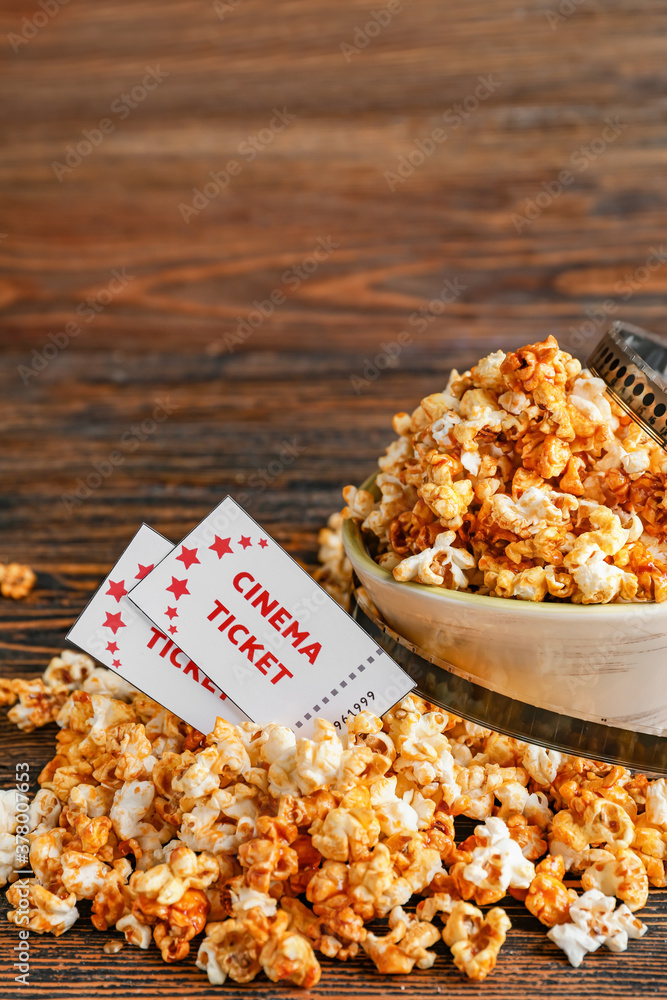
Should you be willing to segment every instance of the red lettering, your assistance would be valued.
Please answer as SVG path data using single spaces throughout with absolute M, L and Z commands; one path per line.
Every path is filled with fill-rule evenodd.
M 171 653 L 170 657 L 170 661 L 174 666 L 178 668 L 182 668 L 182 664 L 178 662 L 177 658 L 182 651 L 175 646 Z
M 228 618 L 217 627 L 220 632 L 224 632 L 227 627 L 236 620 L 235 615 L 230 614 Z
M 255 585 L 244 595 L 246 600 L 248 600 L 261 589 L 261 584 L 255 582 Z
M 263 667 L 271 667 L 275 663 L 279 662 L 277 657 L 269 651 L 266 651 L 262 657 L 254 664 L 262 673 L 266 675 L 268 671 Z
M 259 643 L 254 635 L 248 638 L 240 648 L 240 652 L 245 652 L 249 660 L 254 663 L 253 657 L 255 652 L 265 648 L 263 644 Z
M 281 663 L 279 663 L 279 672 L 271 679 L 271 683 L 275 684 L 284 676 L 293 677 L 293 674 Z
M 215 608 L 208 616 L 208 620 L 210 621 L 214 620 L 221 611 L 225 611 L 223 612 L 228 615 L 231 613 L 224 606 L 221 602 L 216 599 L 215 602 Z
M 286 637 L 294 636 L 292 644 L 295 648 L 309 637 L 309 632 L 307 631 L 299 632 L 299 623 L 295 620 L 285 629 L 284 629 L 282 634 Z
M 238 642 L 236 641 L 234 637 L 238 632 L 242 632 L 249 636 L 249 630 L 242 624 L 238 623 L 229 629 L 228 636 L 229 640 L 235 645 L 238 646 Z
M 263 590 L 261 594 L 252 602 L 252 606 L 258 609 L 263 616 L 266 617 L 278 606 L 279 602 L 275 600 L 269 604 L 270 596 L 266 590 Z
M 165 657 L 170 648 L 174 645 L 173 639 L 167 639 L 163 648 L 160 652 L 160 657 Z
M 299 653 L 306 655 L 312 665 L 314 664 L 317 657 L 321 651 L 321 644 L 316 642 L 306 647 L 300 648 Z
M 152 639 L 147 643 L 147 648 L 152 649 L 156 643 L 159 638 L 165 638 L 164 634 L 161 631 L 154 627 L 151 627 L 151 631 L 153 635 Z
M 250 573 L 246 572 L 239 572 L 235 577 L 233 581 L 233 587 L 240 593 L 244 593 L 239 584 L 242 580 L 247 579 L 254 582 L 254 577 Z
M 273 615 L 269 620 L 270 624 L 279 631 L 286 620 L 292 618 L 292 616 L 286 609 L 281 607 Z
M 204 688 L 212 693 L 217 694 L 219 693 L 220 700 L 226 700 L 226 694 L 223 692 L 219 692 L 206 675 L 202 675 L 201 683 Z
M 198 669 L 192 660 L 189 660 L 183 671 L 184 675 L 191 673 L 195 681 L 199 683 L 199 678 Z

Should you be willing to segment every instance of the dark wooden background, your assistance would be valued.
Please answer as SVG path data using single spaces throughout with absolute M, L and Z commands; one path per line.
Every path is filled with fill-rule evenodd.
M 36 32 L 23 19 L 44 21 L 36 0 L 5 0 L 0 11 L 3 80 L 0 251 L 1 350 L 0 557 L 31 562 L 39 572 L 38 587 L 26 603 L 0 602 L 2 669 L 7 675 L 37 672 L 60 647 L 67 627 L 143 519 L 176 541 L 229 491 L 295 555 L 312 564 L 319 525 L 340 502 L 340 486 L 363 479 L 390 436 L 389 417 L 440 387 L 450 366 L 466 366 L 491 349 L 510 348 L 551 333 L 586 352 L 610 317 L 622 317 L 666 333 L 667 265 L 645 266 L 666 235 L 667 8 L 661 0 L 479 0 L 454 6 L 431 0 L 403 0 L 402 11 L 347 62 L 341 49 L 384 0 L 247 0 L 215 6 L 208 0 L 70 0 Z M 651 932 L 621 957 L 599 952 L 573 971 L 522 906 L 508 907 L 515 925 L 494 976 L 480 987 L 460 980 L 443 945 L 434 970 L 391 982 L 376 975 L 369 962 L 325 967 L 316 996 L 377 997 L 441 992 L 448 997 L 667 997 L 667 908 L 656 891 L 644 912 Z M 166 968 L 156 954 L 128 948 L 111 958 L 85 916 L 60 940 L 32 935 L 32 997 L 200 997 L 214 992 L 192 961 Z M 384 176 L 443 123 L 442 115 L 491 74 L 495 91 L 410 175 L 391 192 Z M 78 305 L 107 287 L 113 268 L 134 277 L 75 339 L 34 375 L 25 371 L 75 316 Z M 51 753 L 53 730 L 22 738 L 2 717 L 0 779 L 9 785 L 15 759 L 29 760 L 35 777 Z M 244 169 L 187 225 L 177 207 L 234 157 Z M 225 352 L 224 339 L 259 301 L 281 287 L 288 299 L 243 343 Z M 52 167 L 106 116 L 116 128 L 59 182 Z M 297 116 L 251 163 L 238 153 L 239 143 L 270 124 L 274 106 Z M 320 238 L 341 244 L 300 287 L 285 287 L 283 273 L 311 253 Z M 149 65 L 169 74 L 122 122 L 110 105 L 141 83 Z M 355 387 L 355 377 L 405 330 L 414 334 L 389 369 Z M 0 932 L 0 996 L 17 996 L 11 965 L 16 934 L 3 920 Z M 72 510 L 62 501 L 116 449 L 123 460 Z M 462 291 L 418 332 L 409 317 L 439 295 L 447 279 Z M 290 997 L 291 991 L 259 981 L 253 986 L 223 988 L 228 996 Z M 167 398 L 174 413 L 137 441 L 133 431 Z M 540 216 L 518 230 L 513 221 L 542 191 Z M 573 179 L 553 198 L 543 188 L 568 168 Z M 597 316 L 584 338 L 573 339 L 588 310 Z M 618 122 L 616 135 L 600 149 L 606 119 Z M 287 440 L 298 454 L 288 463 L 278 457 Z M 35 34 L 25 45 L 9 39 L 23 30 Z

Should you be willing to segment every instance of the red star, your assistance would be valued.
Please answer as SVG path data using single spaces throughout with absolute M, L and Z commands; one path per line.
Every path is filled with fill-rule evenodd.
M 259 545 L 260 547 L 265 548 L 266 548 L 268 544 L 267 540 L 263 538 L 263 539 L 260 540 Z
M 116 634 L 120 627 L 126 627 L 124 622 L 122 622 L 121 613 L 112 614 L 107 611 L 107 618 L 102 627 L 108 627 Z
M 127 591 L 124 585 L 124 581 L 115 582 L 109 579 L 109 588 L 105 594 L 110 595 L 116 599 L 117 603 L 119 603 L 122 596 L 126 595 Z
M 165 615 L 171 619 L 178 616 L 178 612 L 176 608 L 168 607 L 166 613 L 165 611 Z
M 200 562 L 197 556 L 197 548 L 190 549 L 186 548 L 183 544 L 181 553 L 176 558 L 182 561 L 186 569 L 189 569 L 192 564 Z
M 151 572 L 154 567 L 154 563 L 147 566 L 143 566 L 142 564 L 138 564 L 138 569 L 139 571 L 134 579 L 141 580 Z
M 175 625 L 171 625 L 168 630 L 171 634 L 175 634 L 178 630 L 176 626 Z
M 247 547 L 252 545 L 250 537 L 241 536 L 239 543 L 245 550 Z
M 172 592 L 177 600 L 185 594 L 189 595 L 190 593 L 187 588 L 187 579 L 179 580 L 172 576 L 172 581 L 171 586 L 166 588 L 168 591 Z
M 117 659 L 115 659 L 111 662 L 113 662 L 113 666 L 118 669 L 121 665 L 121 661 Z
M 219 536 L 215 535 L 215 541 L 213 545 L 209 546 L 209 548 L 215 551 L 220 560 L 225 553 L 234 553 L 230 545 L 231 538 L 221 539 Z
M 109 642 L 107 645 L 106 649 L 112 653 L 116 653 L 117 652 L 119 647 L 118 646 L 116 642 Z

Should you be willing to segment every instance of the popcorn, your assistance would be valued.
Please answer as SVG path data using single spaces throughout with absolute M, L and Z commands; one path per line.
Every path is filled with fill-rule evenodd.
M 381 938 L 370 932 L 362 942 L 362 947 L 382 974 L 407 974 L 416 966 L 421 969 L 431 968 L 435 961 L 436 953 L 426 950 L 440 938 L 439 932 L 430 923 L 424 922 L 404 911 L 400 905 L 392 909 L 388 920 L 390 932 Z
M 124 934 L 127 943 L 134 945 L 144 950 L 148 949 L 151 941 L 151 928 L 137 919 L 131 912 L 122 916 L 115 924 L 116 928 Z
M 6 833 L 0 833 L 0 885 L 5 885 L 9 880 L 16 866 L 16 839 L 12 834 Z
M 38 883 L 37 879 L 31 878 L 20 880 L 14 883 L 7 892 L 7 899 L 15 909 L 8 911 L 7 919 L 21 927 L 40 933 L 51 933 L 56 937 L 66 932 L 79 917 L 75 895 L 64 890 L 54 894 Z
M 272 925 L 270 937 L 260 952 L 259 959 L 260 964 L 267 977 L 274 982 L 288 981 L 307 989 L 317 984 L 321 975 L 321 969 L 310 944 L 306 937 L 290 927 L 292 920 L 286 912 L 280 911 Z
M 352 568 L 345 553 L 340 532 L 342 517 L 340 513 L 336 512 L 329 517 L 327 526 L 321 529 L 318 536 L 318 559 L 321 564 L 313 574 L 316 581 L 342 606 L 347 610 L 349 603 L 349 594 L 352 578 Z
M 595 889 L 590 889 L 569 906 L 569 921 L 552 927 L 547 935 L 560 948 L 565 951 L 571 965 L 578 968 L 586 953 L 594 951 L 602 945 L 613 951 L 618 952 L 626 950 L 629 938 L 639 938 L 646 933 L 648 927 L 632 916 L 628 907 L 622 904 L 615 910 L 615 900 Z
M 526 908 L 541 922 L 550 928 L 568 922 L 570 906 L 578 898 L 575 891 L 566 887 L 561 879 L 565 869 L 563 864 L 560 876 L 541 869 L 539 864 L 536 868 L 536 875 L 531 883 L 525 901 Z
M 35 835 L 30 845 L 30 866 L 41 884 L 50 889 L 61 887 L 62 883 L 61 877 L 63 864 L 62 857 L 64 851 L 67 832 L 64 828 L 55 828 Z
M 427 889 L 438 875 L 443 872 L 441 856 L 438 847 L 432 846 L 430 834 L 416 834 L 402 833 L 385 840 L 385 844 L 391 852 L 394 868 L 408 883 L 414 893 L 422 892 Z M 440 843 L 436 837 L 436 844 Z
M 368 860 L 358 861 L 350 866 L 347 876 L 349 881 L 348 895 L 354 910 L 367 920 L 375 915 L 383 917 L 396 906 L 408 903 L 413 893 L 412 886 L 407 878 L 397 874 L 390 851 L 386 844 L 382 843 L 376 846 Z
M 509 888 L 518 889 L 528 889 L 535 874 L 534 865 L 523 856 L 520 846 L 512 839 L 506 823 L 498 817 L 489 817 L 484 825 L 475 828 L 475 836 L 479 845 L 473 849 L 471 862 L 458 862 L 452 866 L 450 873 L 463 900 L 473 899 L 481 905 L 487 905 L 503 898 Z
M 205 852 L 197 855 L 185 845 L 177 844 L 169 853 L 168 860 L 145 871 L 135 872 L 130 881 L 130 888 L 132 892 L 155 900 L 160 904 L 168 906 L 180 901 L 189 888 L 204 889 L 217 879 L 219 874 L 219 866 L 215 856 Z
M 301 933 L 311 942 L 313 947 L 329 957 L 334 957 L 344 961 L 357 955 L 359 947 L 356 941 L 344 944 L 333 935 L 324 933 L 324 921 L 318 917 L 297 899 L 284 896 L 281 900 L 281 908 L 292 917 L 292 927 Z
M 28 595 L 33 588 L 37 578 L 33 570 L 28 566 L 13 562 L 8 564 L 0 564 L 0 591 L 5 598 L 20 599 Z
M 272 883 L 276 881 L 283 882 L 298 872 L 299 865 L 297 853 L 288 845 L 296 839 L 297 829 L 295 825 L 283 823 L 279 820 L 264 816 L 257 821 L 257 837 L 239 846 L 238 857 L 245 870 L 245 878 L 249 886 L 262 892 L 267 893 Z
M 522 757 L 522 764 L 532 779 L 539 785 L 548 786 L 555 778 L 558 773 L 558 769 L 563 759 L 563 755 L 556 751 L 546 749 L 529 744 Z
M 147 830 L 148 824 L 142 822 L 152 804 L 155 792 L 153 784 L 149 781 L 130 781 L 124 783 L 116 793 L 109 814 L 115 832 L 120 841 L 138 837 Z
M 500 949 L 511 926 L 511 922 L 502 908 L 494 907 L 485 914 L 476 907 L 461 901 L 454 904 L 442 932 L 442 940 L 449 946 L 453 956 L 455 965 L 472 980 L 481 981 L 494 969 Z
M 403 559 L 393 571 L 394 578 L 400 581 L 416 580 L 422 583 L 433 585 L 442 585 L 447 576 L 451 589 L 467 589 L 469 582 L 464 570 L 473 568 L 475 564 L 474 557 L 463 548 L 454 548 L 452 544 L 456 537 L 454 531 L 444 531 L 437 535 L 434 545 L 413 556 Z
M 608 896 L 615 896 L 627 905 L 629 910 L 633 912 L 643 907 L 648 900 L 649 884 L 645 868 L 640 858 L 627 848 L 622 848 L 607 859 L 600 860 L 584 870 L 582 877 L 582 886 L 583 890 L 596 889 Z
M 29 806 L 29 822 L 31 833 L 36 834 L 53 829 L 58 822 L 61 811 L 61 805 L 54 793 L 46 789 L 39 789 Z M 0 791 L 0 798 L 4 794 Z M 0 820 L 0 830 L 2 825 Z
M 95 669 L 94 660 L 85 654 L 71 650 L 65 650 L 60 654 L 52 658 L 42 676 L 44 684 L 50 688 L 64 688 L 70 693 L 74 690 L 92 674 Z M 104 674 L 109 674 L 112 679 L 115 675 L 105 669 Z
M 596 799 L 587 806 L 583 814 L 583 830 L 590 844 L 605 844 L 627 846 L 632 842 L 634 835 L 634 828 L 631 818 L 623 807 L 605 799 Z
M 667 469 L 663 451 L 610 400 L 603 381 L 590 375 L 550 337 L 504 356 L 502 351 L 489 355 L 463 375 L 453 372 L 446 391 L 425 397 L 412 414 L 397 413 L 392 424 L 398 436 L 379 461 L 381 500 L 350 485 L 343 490 L 347 505 L 340 516 L 358 521 L 363 532 L 375 535 L 374 558 L 398 580 L 529 601 L 560 600 L 581 604 L 667 600 L 667 557 L 647 554 L 644 538 L 664 547 L 667 540 L 667 513 L 663 505 Z M 340 564 L 338 544 L 327 534 L 327 551 Z
M 153 937 L 165 962 L 174 962 L 182 960 L 189 954 L 190 942 L 205 926 L 210 907 L 207 897 L 201 889 L 188 888 L 178 901 L 165 907 L 147 900 L 140 894 L 133 907 L 133 911 L 138 911 L 145 914 L 149 920 L 159 916 L 153 930 Z
M 128 913 L 130 898 L 129 891 L 126 886 L 129 877 L 132 871 L 131 865 L 127 859 L 121 859 L 113 862 L 113 867 L 108 869 L 102 885 L 95 894 L 93 898 L 91 921 L 96 928 L 101 931 L 107 930 L 109 926 L 117 926 L 120 920 L 132 915 Z M 133 937 L 129 922 L 125 930 Z M 150 933 L 148 941 L 145 945 L 146 948 L 150 939 Z M 135 927 L 136 932 L 140 933 L 139 929 Z
M 343 751 L 343 746 L 333 725 L 322 719 L 316 719 L 313 740 L 302 738 L 296 743 L 295 767 L 299 788 L 304 795 L 334 782 L 337 775 Z
M 214 984 L 250 981 L 260 974 L 309 988 L 322 974 L 314 951 L 346 962 L 364 949 L 380 971 L 391 975 L 432 966 L 439 932 L 432 922 L 439 914 L 457 967 L 472 979 L 482 979 L 493 969 L 510 923 L 498 907 L 484 914 L 475 906 L 497 903 L 508 891 L 534 914 L 575 961 L 603 944 L 618 951 L 645 929 L 631 914 L 645 905 L 649 886 L 667 884 L 667 783 L 582 758 L 571 757 L 499 735 L 409 695 L 381 718 L 368 711 L 349 718 L 343 733 L 320 719 L 311 739 L 300 739 L 280 725 L 230 724 L 220 718 L 205 737 L 88 659 L 74 654 L 53 658 L 39 684 L 59 716 L 56 753 L 40 774 L 41 789 L 30 804 L 26 852 L 35 877 L 15 881 L 8 894 L 12 922 L 60 935 L 78 918 L 77 900 L 91 899 L 91 922 L 100 932 L 115 927 L 128 943 L 146 950 L 154 941 L 166 963 L 184 960 L 200 931 L 204 931 L 196 962 Z M 429 398 L 417 423 L 455 403 L 460 423 L 489 404 L 481 389 L 454 379 L 444 398 Z M 0 871 L 13 878 L 18 849 L 17 800 L 13 791 L 0 792 Z M 587 501 L 571 522 L 605 534 L 608 547 L 632 545 L 633 523 L 625 511 L 616 524 L 594 514 L 599 504 Z M 556 397 L 547 394 L 552 429 L 582 426 Z M 531 470 L 512 481 L 516 502 L 539 485 L 539 474 Z M 458 815 L 484 820 L 470 837 L 456 844 Z M 582 873 L 583 896 L 564 884 L 566 868 Z M 484 440 L 478 444 L 481 473 L 491 455 Z M 387 918 L 389 932 L 369 931 L 367 923 Z M 546 366 L 558 383 L 561 362 L 552 356 Z M 487 372 L 492 381 L 505 361 Z M 420 532 L 432 522 L 424 512 Z M 403 908 L 417 902 L 416 915 Z
M 405 797 L 399 798 L 396 794 L 396 786 L 398 778 L 395 776 L 390 778 L 384 778 L 374 782 L 370 789 L 372 807 L 379 822 L 382 834 L 388 837 L 402 830 L 416 831 L 419 827 L 420 819 L 418 814 L 411 806 Z M 404 796 L 413 796 L 414 793 L 406 792 Z
M 223 985 L 228 977 L 236 982 L 243 983 L 252 981 L 261 969 L 259 960 L 262 944 L 268 939 L 268 928 L 261 938 L 254 934 L 252 923 L 246 920 L 229 919 L 225 921 L 209 923 L 206 927 L 206 935 L 199 948 L 196 963 L 197 967 L 205 971 L 211 985 Z
M 523 856 L 529 860 L 535 861 L 543 856 L 547 849 L 547 841 L 542 836 L 542 832 L 538 826 L 529 824 L 524 815 L 516 814 L 504 817 L 508 828 L 510 837 L 518 844 L 521 849 Z
M 106 876 L 111 869 L 94 855 L 66 849 L 62 854 L 60 861 L 62 866 L 62 883 L 65 889 L 75 894 L 77 900 L 82 898 L 93 899 L 104 884 Z
M 649 784 L 646 790 L 645 809 L 646 821 L 653 826 L 661 828 L 663 831 L 667 831 L 667 781 L 664 777 L 654 781 Z
M 381 832 L 379 823 L 372 809 L 369 791 L 363 787 L 358 787 L 345 794 L 339 807 L 331 810 L 324 819 L 317 819 L 308 831 L 312 837 L 313 846 L 327 859 L 339 861 L 355 861 L 367 857 L 371 848 L 377 843 Z
M 23 732 L 31 732 L 35 729 L 43 726 L 56 719 L 66 696 L 66 690 L 62 688 L 49 688 L 40 678 L 31 681 L 13 680 L 12 685 L 13 693 L 18 696 L 19 704 L 10 709 L 8 719 L 19 727 Z
M 182 813 L 181 826 L 178 836 L 187 846 L 196 851 L 205 850 L 215 854 L 235 853 L 241 843 L 250 839 L 254 835 L 257 812 L 257 789 L 240 783 L 221 788 L 196 802 L 190 810 Z

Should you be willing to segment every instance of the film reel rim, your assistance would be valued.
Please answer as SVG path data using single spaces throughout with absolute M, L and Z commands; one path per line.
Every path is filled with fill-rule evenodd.
M 421 697 L 476 724 L 528 742 L 535 743 L 560 752 L 624 766 L 652 775 L 667 776 L 667 739 L 663 736 L 637 732 L 543 709 L 495 692 L 462 676 L 454 665 L 429 654 L 391 629 L 369 604 L 361 587 L 354 587 L 350 612 L 355 619 L 416 682 L 415 692 Z

